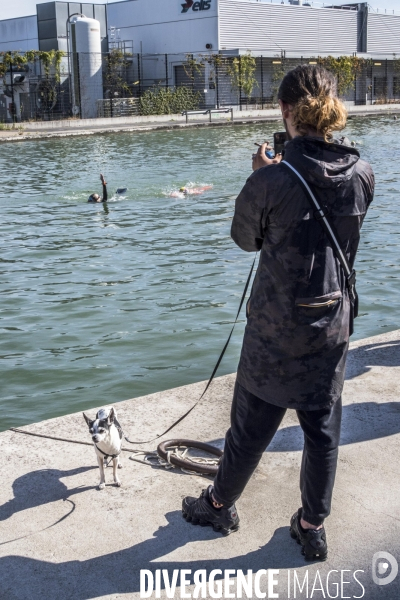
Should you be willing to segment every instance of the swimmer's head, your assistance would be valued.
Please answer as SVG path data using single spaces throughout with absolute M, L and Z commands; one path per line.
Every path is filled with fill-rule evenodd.
M 179 192 L 184 193 L 182 194 L 187 194 L 188 192 L 186 188 L 185 187 L 181 187 L 179 190 Z
M 100 197 L 99 194 L 95 193 L 93 194 L 91 194 L 90 198 L 89 196 L 89 201 L 95 202 L 99 202 L 100 201 Z

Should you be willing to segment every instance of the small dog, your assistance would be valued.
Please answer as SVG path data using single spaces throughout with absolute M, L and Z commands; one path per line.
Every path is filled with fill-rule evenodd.
M 121 452 L 121 446 L 122 430 L 117 418 L 116 412 L 113 407 L 104 407 L 97 412 L 95 420 L 91 420 L 83 413 L 84 418 L 88 426 L 95 449 L 100 471 L 100 478 L 99 489 L 105 489 L 105 480 L 104 465 L 108 459 L 112 459 L 113 463 L 113 474 L 114 482 L 118 487 L 122 486 L 117 474 L 117 469 L 123 467 L 119 460 L 119 456 Z

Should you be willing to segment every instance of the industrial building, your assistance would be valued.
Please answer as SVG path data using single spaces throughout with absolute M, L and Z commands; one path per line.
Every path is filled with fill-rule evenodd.
M 400 87 L 400 74 L 397 59 L 400 55 L 400 14 L 373 12 L 365 2 L 328 7 L 310 0 L 124 0 L 106 5 L 56 1 L 37 5 L 36 15 L 0 21 L 0 52 L 38 50 L 62 50 L 69 55 L 63 62 L 62 76 L 57 94 L 53 90 L 52 98 L 58 97 L 52 109 L 38 111 L 40 90 L 44 85 L 37 67 L 26 72 L 24 81 L 12 89 L 13 103 L 10 99 L 10 75 L 0 86 L 0 120 L 10 120 L 10 103 L 17 118 L 56 118 L 50 111 L 56 111 L 62 116 L 95 116 L 95 101 L 121 94 L 109 86 L 99 71 L 106 69 L 108 51 L 118 49 L 124 54 L 124 73 L 118 75 L 126 79 L 124 88 L 128 96 L 140 96 L 146 89 L 155 85 L 168 87 L 195 84 L 202 95 L 201 104 L 207 106 L 242 103 L 242 97 L 230 89 L 226 73 L 216 73 L 207 56 L 239 57 L 250 54 L 256 58 L 259 95 L 262 106 L 269 98 L 274 63 L 285 63 L 286 67 L 297 62 L 321 56 L 357 56 L 369 60 L 367 70 L 360 76 L 347 100 L 360 104 L 377 101 L 382 95 L 394 98 Z M 201 56 L 203 70 L 191 78 L 184 66 L 188 56 Z M 79 40 L 75 39 L 73 20 L 86 19 L 86 27 L 82 20 Z M 99 24 L 88 27 L 92 18 Z M 87 101 L 84 111 L 81 106 L 84 97 Z M 89 111 L 89 97 L 93 105 Z M 246 102 L 255 101 L 245 97 Z
M 61 66 L 60 80 L 57 84 L 44 77 L 41 63 L 30 64 L 24 69 L 18 68 L 12 73 L 7 73 L 0 85 L 0 121 L 11 121 L 15 115 L 18 121 L 33 118 L 50 118 L 55 109 L 58 117 L 80 116 L 90 118 L 97 117 L 96 98 L 103 98 L 102 73 L 102 56 L 108 52 L 108 45 L 106 6 L 101 4 L 62 2 L 50 2 L 37 5 L 37 15 L 0 21 L 0 52 L 17 51 L 23 53 L 30 50 L 49 51 L 62 51 L 66 54 Z M 87 23 L 98 24 L 92 29 L 95 33 L 80 36 L 77 47 L 74 26 L 71 32 L 71 25 L 74 20 L 73 15 L 86 15 Z M 77 53 L 81 53 L 80 73 L 78 75 L 76 59 Z M 80 22 L 75 26 L 82 27 L 84 23 Z
M 61 50 L 67 53 L 67 21 L 70 15 L 81 13 L 89 18 L 93 18 L 99 21 L 102 52 L 107 52 L 107 17 L 105 4 L 98 4 L 63 2 L 47 2 L 36 6 L 36 14 L 30 16 L 4 20 L 0 20 L 0 52 L 15 51 L 24 52 L 30 50 Z
M 315 2 L 300 0 L 178 0 L 124 0 L 108 4 L 98 4 L 63 2 L 49 2 L 37 5 L 36 15 L 0 21 L 0 51 L 37 49 L 44 50 L 56 49 L 67 51 L 66 40 L 67 36 L 66 23 L 69 16 L 75 13 L 82 13 L 87 17 L 99 20 L 101 29 L 102 51 L 107 53 L 107 38 L 111 29 L 116 32 L 119 40 L 132 42 L 134 53 L 152 54 L 200 52 L 211 49 L 216 52 L 250 50 L 258 55 L 265 52 L 273 55 L 277 52 L 350 54 L 355 52 L 371 54 L 375 53 L 392 55 L 400 52 L 400 14 L 373 13 L 366 2 L 345 4 L 334 7 L 323 7 Z

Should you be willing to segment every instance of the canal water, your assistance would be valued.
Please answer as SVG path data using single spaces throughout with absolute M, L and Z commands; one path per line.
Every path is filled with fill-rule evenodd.
M 0 359 L 1 379 L 0 402 L 0 430 L 207 379 L 227 338 L 253 258 L 236 247 L 229 235 L 235 198 L 251 171 L 250 157 L 256 143 L 272 137 L 276 124 L 256 125 L 57 139 L 0 145 L 0 204 L 3 223 L 0 244 Z M 345 133 L 358 144 L 361 154 L 373 164 L 377 181 L 376 195 L 365 222 L 357 266 L 361 309 L 353 340 L 397 329 L 400 324 L 399 290 L 400 276 L 400 122 L 387 117 L 351 120 Z M 236 371 L 244 327 L 242 315 L 218 374 Z M 91 205 L 86 202 L 90 192 L 101 192 L 99 173 L 103 171 L 108 181 L 111 200 L 105 205 Z M 169 196 L 170 192 L 188 184 L 214 186 L 202 195 L 179 198 Z M 118 187 L 128 188 L 123 197 L 113 194 Z

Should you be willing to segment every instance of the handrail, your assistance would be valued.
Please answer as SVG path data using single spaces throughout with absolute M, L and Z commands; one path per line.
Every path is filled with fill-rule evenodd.
M 233 109 L 232 107 L 228 107 L 226 108 L 219 108 L 213 109 L 197 110 L 189 111 L 187 110 L 182 112 L 181 114 L 186 116 L 186 123 L 188 123 L 188 115 L 205 114 L 203 115 L 209 114 L 209 122 L 213 121 L 212 120 L 212 114 L 225 113 L 231 112 L 231 120 L 233 123 Z

